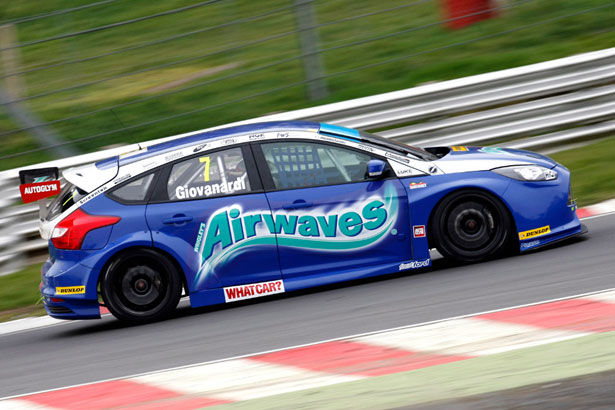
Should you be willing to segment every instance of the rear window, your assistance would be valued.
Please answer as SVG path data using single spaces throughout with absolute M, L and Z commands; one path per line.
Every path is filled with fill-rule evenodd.
M 60 193 L 51 203 L 48 208 L 48 212 L 46 218 L 48 220 L 52 220 L 56 217 L 61 214 L 68 209 L 82 198 L 88 194 L 69 182 L 63 188 Z
M 134 180 L 114 190 L 107 195 L 124 203 L 138 203 L 143 202 L 146 198 L 154 177 L 155 173 L 150 173 L 150 174 Z

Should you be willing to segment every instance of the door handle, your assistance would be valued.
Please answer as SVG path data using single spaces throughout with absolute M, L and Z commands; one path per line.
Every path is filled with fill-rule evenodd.
M 292 203 L 283 205 L 282 208 L 288 210 L 306 208 L 312 207 L 314 203 L 308 202 L 303 201 L 305 200 L 297 200 Z
M 172 217 L 163 219 L 163 223 L 166 224 L 180 224 L 189 222 L 193 220 L 193 216 L 187 216 L 183 214 L 177 214 L 179 215 L 175 215 Z

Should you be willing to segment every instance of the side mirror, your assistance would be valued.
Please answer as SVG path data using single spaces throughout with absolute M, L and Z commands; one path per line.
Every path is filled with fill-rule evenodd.
M 379 159 L 371 159 L 368 163 L 368 176 L 371 178 L 378 178 L 382 176 L 386 167 L 386 163 L 383 161 Z

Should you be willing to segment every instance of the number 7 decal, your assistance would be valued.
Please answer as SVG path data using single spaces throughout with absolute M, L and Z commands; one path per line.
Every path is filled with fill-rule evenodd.
M 199 158 L 200 163 L 205 163 L 204 177 L 204 181 L 207 182 L 211 181 L 210 180 L 210 157 L 208 156 Z

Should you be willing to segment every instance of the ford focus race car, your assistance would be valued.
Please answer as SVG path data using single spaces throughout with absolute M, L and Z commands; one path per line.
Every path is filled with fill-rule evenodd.
M 494 257 L 512 249 L 523 252 L 584 231 L 575 213 L 568 170 L 545 156 L 520 150 L 458 146 L 418 149 L 351 129 L 321 123 L 303 122 L 277 122 L 256 124 L 196 133 L 93 164 L 64 171 L 65 186 L 48 207 L 42 207 L 40 234 L 49 241 L 50 256 L 42 269 L 41 290 L 47 312 L 54 317 L 68 319 L 99 318 L 101 302 L 120 320 L 139 322 L 154 321 L 172 312 L 183 293 L 188 296 L 192 307 L 231 302 L 338 282 L 431 266 L 429 248 L 437 248 L 443 256 L 468 263 Z

